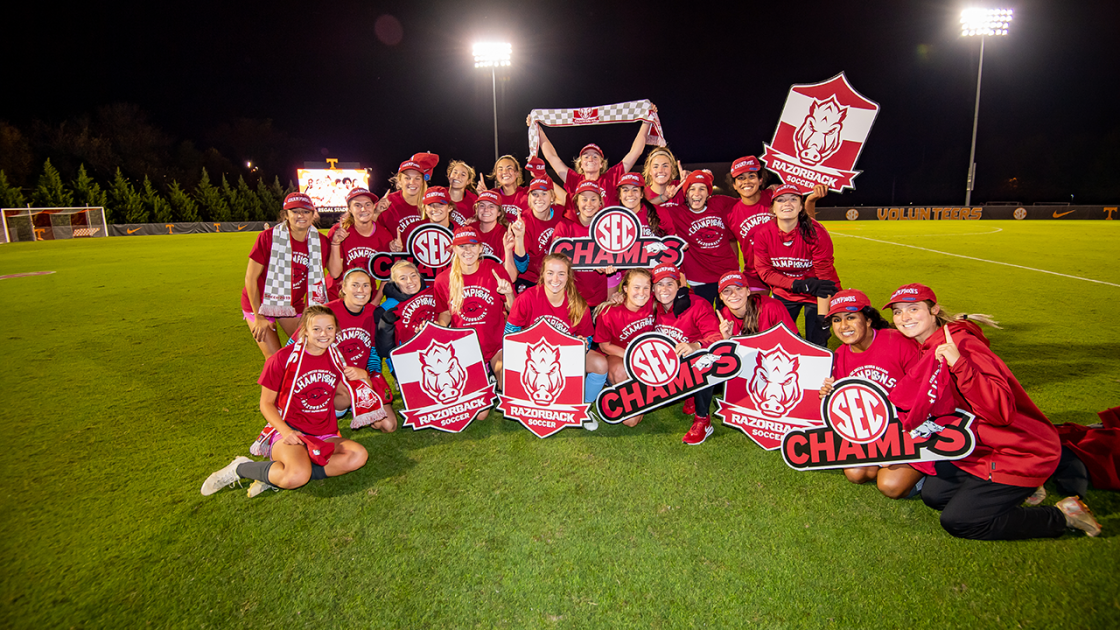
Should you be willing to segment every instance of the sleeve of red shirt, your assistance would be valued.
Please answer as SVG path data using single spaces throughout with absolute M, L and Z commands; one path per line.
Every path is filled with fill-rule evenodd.
M 566 175 L 563 187 L 568 195 L 568 201 L 569 205 L 574 205 L 573 195 L 580 182 L 583 180 L 583 176 L 576 172 L 575 168 L 569 168 Z
M 611 342 L 614 337 L 612 328 L 608 322 L 611 309 L 617 307 L 608 307 L 601 312 L 595 324 L 595 329 L 593 339 L 594 342 L 599 343 Z
M 753 245 L 753 259 L 756 272 L 768 286 L 792 290 L 793 279 L 778 271 L 772 266 L 770 248 L 773 241 L 773 235 L 767 230 L 755 238 Z
M 988 424 L 1002 426 L 1008 425 L 1013 421 L 1015 408 L 1014 394 L 1004 374 L 1002 362 L 981 342 L 966 334 L 957 334 L 955 340 L 961 355 L 959 360 L 950 369 L 958 389 L 981 419 Z M 943 329 L 934 333 L 944 335 Z
M 442 313 L 449 310 L 449 276 L 445 273 L 440 273 L 434 280 L 432 289 L 435 302 L 435 312 L 437 316 Z
M 816 233 L 816 237 L 813 242 L 813 269 L 815 278 L 830 280 L 836 284 L 838 290 L 841 284 L 834 266 L 834 253 L 833 246 L 830 236 L 823 226 L 818 223 L 814 222 L 814 229 Z
M 515 298 L 507 320 L 509 324 L 522 328 L 528 327 L 529 321 L 529 303 L 528 290 Z
M 271 230 L 265 230 L 259 234 L 250 253 L 249 258 L 267 267 L 270 259 L 272 239 L 272 234 Z
M 710 197 L 708 201 L 708 206 L 712 209 L 718 212 L 726 219 L 734 205 L 737 203 L 738 199 L 725 195 L 715 194 Z
M 268 389 L 279 392 L 282 382 L 285 364 L 290 353 L 282 350 L 274 354 L 265 362 L 258 384 Z
M 722 339 L 722 335 L 719 329 L 719 321 L 713 308 L 705 302 L 702 302 L 696 310 L 696 325 L 700 332 L 700 338 L 696 341 L 704 347 Z
M 573 335 L 582 338 L 593 337 L 595 330 L 592 321 L 591 313 L 592 309 L 586 308 L 582 318 L 572 329 Z

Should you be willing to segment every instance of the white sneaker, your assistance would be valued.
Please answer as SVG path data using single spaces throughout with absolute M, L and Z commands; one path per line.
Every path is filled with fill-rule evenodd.
M 252 498 L 268 490 L 279 491 L 279 488 L 265 482 L 258 480 L 254 480 L 247 492 L 248 498 Z
M 589 412 L 586 421 L 585 419 L 581 427 L 589 431 L 596 431 L 599 427 L 599 423 L 597 418 L 593 413 Z
M 213 494 L 224 487 L 231 487 L 241 479 L 235 471 L 240 464 L 253 462 L 250 458 L 242 456 L 238 456 L 227 466 L 211 474 L 202 485 L 201 492 L 202 496 L 208 496 Z

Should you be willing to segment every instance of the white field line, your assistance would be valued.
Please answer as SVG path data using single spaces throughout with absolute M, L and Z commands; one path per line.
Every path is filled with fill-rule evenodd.
M 955 257 L 976 261 L 1000 265 L 1074 279 L 1120 288 L 1120 284 L 1113 283 L 1040 269 L 1003 262 L 979 258 L 921 247 L 860 236 L 833 232 L 833 236 L 862 239 L 878 243 L 887 244 Z
M 910 234 L 900 235 L 900 237 L 917 237 L 940 236 L 957 236 L 980 235 L 991 235 L 1003 231 L 1003 228 L 997 228 L 992 231 L 987 232 L 969 233 L 945 233 L 923 234 Z M 830 235 L 834 233 L 834 230 L 829 230 Z

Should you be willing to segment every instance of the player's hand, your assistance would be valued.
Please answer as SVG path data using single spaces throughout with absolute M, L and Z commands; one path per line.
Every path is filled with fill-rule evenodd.
M 719 320 L 719 330 L 723 339 L 730 339 L 734 332 L 734 324 L 723 316 L 721 310 L 717 310 L 716 313 Z
M 935 356 L 939 361 L 944 360 L 948 363 L 950 367 L 954 366 L 961 356 L 958 348 L 952 338 L 952 336 L 947 326 L 943 326 L 945 333 L 946 343 L 939 345 L 935 350 Z
M 343 371 L 346 379 L 351 381 L 356 380 L 369 381 L 369 373 L 365 370 L 352 366 L 346 366 Z
M 687 175 L 691 172 L 684 169 L 682 162 L 678 159 L 678 166 L 679 180 L 682 182 L 687 179 Z
M 258 342 L 264 342 L 268 331 L 271 330 L 275 331 L 275 323 L 270 321 L 262 315 L 258 314 L 254 318 L 251 328 L 254 339 Z
M 483 193 L 486 189 L 484 175 L 480 173 L 479 175 L 479 179 L 476 185 L 476 193 L 479 194 Z
M 625 298 L 624 293 L 617 291 L 611 293 L 605 301 L 609 306 L 615 306 L 623 304 L 625 302 Z
M 396 231 L 396 238 L 389 243 L 390 251 L 395 252 L 402 252 L 404 248 L 402 239 L 401 228 L 398 227 Z
M 692 343 L 685 342 L 681 342 L 676 345 L 674 349 L 678 357 L 684 357 L 693 352 L 698 348 L 694 348 Z
M 596 270 L 598 272 L 602 274 L 610 276 L 616 273 L 616 268 L 612 265 L 604 268 L 600 268 Z
M 520 215 L 519 215 L 516 221 L 510 224 L 508 234 L 512 233 L 517 239 L 523 239 L 525 232 L 525 225 Z
M 516 238 L 512 231 L 507 230 L 503 236 L 503 247 L 506 252 L 512 252 L 515 248 Z
M 348 236 L 348 231 L 339 224 L 339 226 L 336 230 L 335 234 L 332 238 L 332 244 L 336 245 L 340 245 Z
M 826 396 L 832 392 L 833 388 L 834 379 L 831 377 L 826 377 L 819 391 L 819 395 L 820 399 L 824 399 Z
M 303 443 L 299 438 L 303 433 L 296 430 L 291 430 L 288 434 L 284 435 L 280 441 L 281 444 L 296 446 L 303 444 Z
M 497 287 L 496 289 L 499 294 L 506 296 L 513 294 L 513 289 L 511 283 L 507 280 L 499 275 L 496 270 L 491 270 L 497 282 Z
M 390 203 L 387 195 L 381 198 L 375 207 L 374 216 L 375 222 L 379 216 L 387 209 Z
M 828 189 L 824 184 L 816 184 L 806 199 L 806 201 L 814 201 L 822 198 L 827 195 Z

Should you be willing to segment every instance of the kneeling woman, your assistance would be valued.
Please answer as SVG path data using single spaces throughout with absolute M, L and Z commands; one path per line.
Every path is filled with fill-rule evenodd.
M 740 336 L 753 335 L 767 330 L 783 322 L 791 332 L 796 332 L 796 326 L 782 303 L 766 294 L 767 288 L 760 286 L 750 286 L 750 277 L 736 270 L 722 274 L 718 283 L 719 295 L 716 301 L 716 311 L 720 324 L 720 331 L 724 339 Z
M 681 286 L 680 272 L 675 266 L 666 265 L 655 268 L 652 275 L 654 297 L 655 331 L 669 336 L 676 344 L 675 351 L 679 357 L 683 357 L 722 339 L 719 322 L 711 304 Z M 709 415 L 714 386 L 699 390 L 692 396 L 693 406 L 685 409 L 686 413 L 695 414 L 691 428 L 681 440 L 687 445 L 699 445 L 714 432 Z
M 357 369 L 346 365 L 344 360 L 332 346 L 336 339 L 337 322 L 333 313 L 323 305 L 306 308 L 297 344 L 284 347 L 267 360 L 259 381 L 261 387 L 260 410 L 272 430 L 267 444 L 269 461 L 255 462 L 247 457 L 237 457 L 230 464 L 210 475 L 201 488 L 202 495 L 210 495 L 245 478 L 255 480 L 248 492 L 251 497 L 266 489 L 293 489 L 305 485 L 309 480 L 338 476 L 357 470 L 367 462 L 367 450 L 357 443 L 340 437 L 334 412 L 336 389 L 341 381 L 354 382 L 360 375 Z
M 628 378 L 624 363 L 626 348 L 631 341 L 638 336 L 654 329 L 654 316 L 649 302 L 653 277 L 648 269 L 632 269 L 627 271 L 619 288 L 619 292 L 624 296 L 623 304 L 604 303 L 597 314 L 594 341 L 598 343 L 600 351 L 607 357 L 608 371 L 608 378 L 613 385 L 622 382 Z M 639 415 L 622 421 L 627 426 L 634 427 L 641 421 L 643 416 Z
M 826 379 L 819 393 L 822 399 L 831 392 L 834 381 L 847 377 L 860 377 L 877 383 L 889 394 L 918 360 L 918 348 L 914 342 L 889 326 L 864 293 L 852 289 L 838 292 L 832 299 L 826 316 L 833 332 L 843 345 L 836 349 L 831 377 Z M 858 484 L 875 482 L 882 494 L 893 499 L 908 498 L 925 475 L 934 473 L 930 463 L 913 465 L 902 464 L 846 468 L 843 473 L 850 482 Z
M 919 361 L 911 373 L 918 386 L 900 383 L 893 394 L 911 390 L 918 398 L 928 390 L 929 374 L 938 374 L 937 370 L 948 370 L 948 382 L 942 395 L 952 397 L 955 404 L 977 415 L 973 424 L 978 444 L 969 456 L 961 460 L 935 462 L 936 476 L 927 477 L 921 497 L 928 506 L 941 512 L 941 525 L 953 536 L 970 539 L 999 540 L 1060 536 L 1067 527 L 1081 529 L 1095 536 L 1101 529 L 1087 508 L 1076 496 L 1065 498 L 1055 506 L 1020 507 L 1055 470 L 1060 460 L 1060 445 L 1056 429 L 1033 402 L 1003 361 L 990 350 L 988 341 L 975 322 L 947 317 L 942 311 L 932 290 L 920 284 L 909 284 L 896 290 L 885 307 L 892 309 L 895 327 L 904 335 L 919 342 Z M 892 394 L 892 398 L 900 407 L 914 409 L 917 404 L 907 407 Z
M 365 270 L 354 268 L 344 273 L 339 283 L 339 298 L 325 305 L 335 314 L 338 325 L 336 345 L 348 365 L 360 370 L 359 379 L 370 382 L 381 399 L 386 413 L 384 417 L 376 419 L 353 414 L 351 430 L 369 426 L 387 433 L 395 430 L 397 425 L 395 415 L 391 407 L 383 402 L 391 399 L 388 394 L 388 387 L 381 373 L 381 360 L 374 343 L 376 332 L 376 307 L 369 302 L 373 293 L 372 279 Z M 352 405 L 346 383 L 339 383 L 335 409 L 342 405 L 341 415 Z

